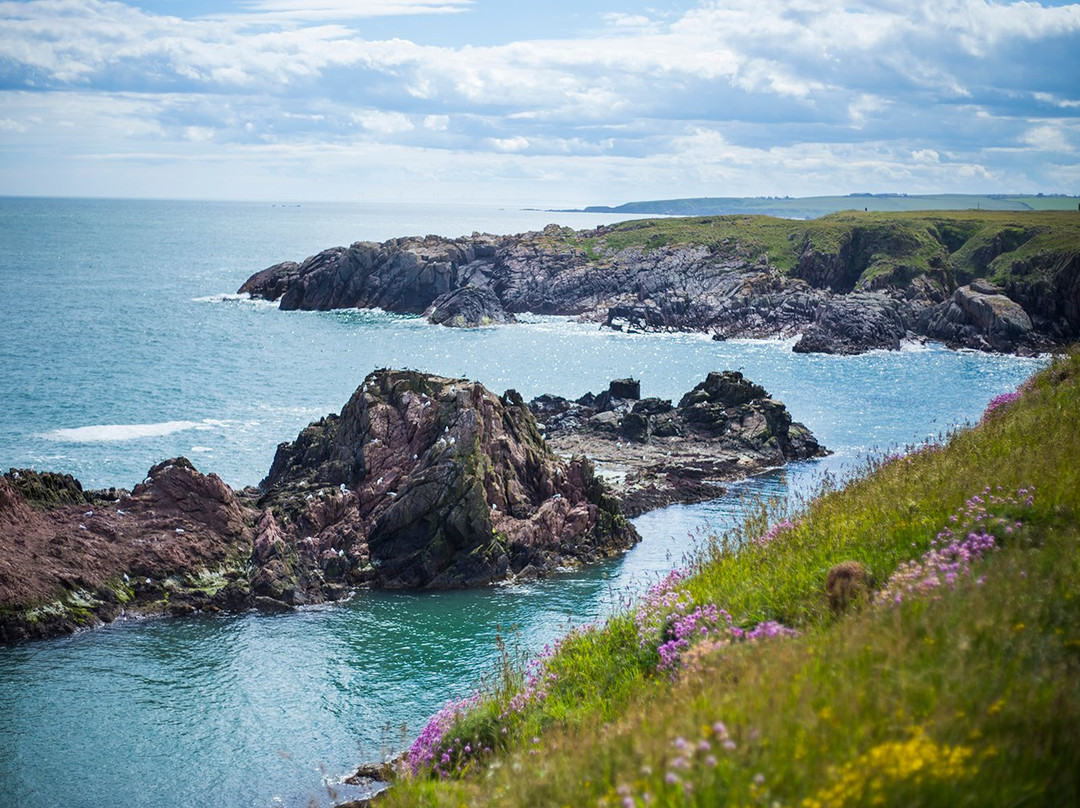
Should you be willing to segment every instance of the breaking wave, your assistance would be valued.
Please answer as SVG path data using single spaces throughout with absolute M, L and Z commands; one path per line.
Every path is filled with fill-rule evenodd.
M 116 442 L 137 439 L 159 437 L 191 429 L 206 430 L 224 426 L 224 422 L 208 419 L 201 421 L 173 421 L 145 424 L 117 424 L 91 425 L 79 427 L 58 429 L 45 433 L 41 437 L 48 440 L 77 443 Z

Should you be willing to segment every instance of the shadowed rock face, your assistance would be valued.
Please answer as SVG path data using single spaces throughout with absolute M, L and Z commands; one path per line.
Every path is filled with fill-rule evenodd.
M 423 314 L 431 323 L 451 327 L 472 328 L 489 325 L 515 323 L 516 318 L 504 310 L 497 296 L 490 290 L 468 285 L 439 296 Z
M 882 294 L 870 293 L 854 293 L 841 297 L 831 298 L 819 308 L 814 321 L 804 332 L 792 349 L 797 353 L 857 354 L 876 349 L 899 350 L 902 339 L 909 334 L 913 310 L 909 303 Z
M 284 262 L 255 274 L 241 287 L 240 292 L 270 300 L 280 300 L 282 310 L 327 310 L 339 308 L 381 308 L 388 311 L 420 314 L 441 296 L 467 285 L 487 287 L 486 270 L 498 245 L 492 236 L 453 240 L 430 236 L 425 238 L 396 239 L 382 243 L 358 242 L 347 248 L 332 248 L 307 259 L 302 263 Z
M 637 537 L 583 460 L 562 461 L 548 451 L 527 408 L 512 391 L 500 399 L 476 383 L 402 371 L 379 371 L 369 376 L 340 414 L 311 425 L 293 443 L 280 446 L 269 476 L 263 482 L 260 506 L 271 509 L 276 530 L 292 535 L 300 552 L 320 562 L 341 558 L 340 580 L 350 583 L 367 580 L 388 587 L 451 587 L 477 585 L 510 576 L 530 566 L 543 572 L 565 563 L 599 558 L 629 547 Z

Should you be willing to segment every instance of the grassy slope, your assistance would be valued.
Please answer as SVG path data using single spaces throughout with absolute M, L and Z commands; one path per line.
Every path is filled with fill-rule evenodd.
M 841 490 L 825 493 L 802 510 L 796 524 L 765 545 L 743 539 L 762 534 L 767 514 L 739 534 L 720 538 L 678 589 L 696 604 L 719 603 L 743 627 L 774 619 L 799 629 L 799 635 L 690 651 L 677 678 L 657 672 L 656 635 L 642 648 L 631 614 L 566 639 L 544 669 L 546 695 L 505 709 L 519 681 L 512 676 L 454 723 L 446 742 L 466 775 L 441 781 L 420 776 L 402 781 L 386 796 L 386 805 L 821 805 L 1076 805 L 1080 795 L 1080 355 L 1074 353 L 1041 374 L 1019 400 L 936 448 L 883 464 Z M 996 526 L 1001 549 L 976 562 L 954 585 L 892 605 L 877 603 L 836 619 L 824 604 L 823 584 L 828 568 L 841 560 L 858 559 L 871 570 L 879 588 L 906 561 L 920 557 L 953 514 L 987 486 L 1003 495 L 1034 487 L 1034 501 L 991 506 L 994 514 L 1023 524 L 1009 536 Z M 489 754 L 464 754 L 465 743 L 497 750 Z
M 941 194 L 937 195 L 906 195 L 834 196 L 795 198 L 693 198 L 634 202 L 615 207 L 594 207 L 589 210 L 610 211 L 649 214 L 670 214 L 690 216 L 741 213 L 757 213 L 777 216 L 811 218 L 841 211 L 867 208 L 871 211 L 894 212 L 936 210 L 1077 210 L 1078 198 L 1069 196 L 989 195 Z
M 1056 211 L 994 211 L 883 213 L 848 211 L 807 222 L 752 215 L 711 216 L 628 221 L 605 228 L 602 233 L 565 231 L 565 245 L 601 262 L 628 248 L 650 249 L 678 245 L 703 244 L 718 252 L 730 252 L 754 260 L 764 255 L 780 270 L 791 271 L 807 247 L 826 254 L 835 254 L 858 237 L 859 251 L 865 254 L 864 279 L 900 267 L 904 269 L 897 281 L 905 284 L 909 276 L 944 266 L 954 271 L 960 283 L 988 275 L 999 281 L 1030 271 L 1031 260 L 1041 254 L 1072 255 L 1080 250 L 1080 213 Z M 1056 262 L 1035 261 L 1036 266 L 1052 267 Z

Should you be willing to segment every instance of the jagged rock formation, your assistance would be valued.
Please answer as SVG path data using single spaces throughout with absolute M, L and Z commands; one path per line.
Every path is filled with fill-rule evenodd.
M 637 535 L 585 458 L 560 459 L 547 448 L 527 407 L 513 390 L 498 398 L 475 382 L 385 369 L 371 374 L 342 410 L 306 427 L 295 441 L 281 445 L 263 486 L 236 494 L 215 475 L 202 475 L 183 457 L 159 463 L 133 491 L 87 492 L 70 476 L 14 470 L 0 479 L 0 641 L 55 635 L 113 619 L 122 614 L 251 608 L 280 609 L 342 597 L 355 585 L 438 588 L 473 586 L 520 575 L 528 577 L 621 552 L 637 541 Z
M 0 641 L 50 636 L 111 620 L 122 614 L 171 613 L 251 608 L 281 609 L 343 597 L 355 586 L 447 588 L 478 585 L 514 577 L 528 578 L 624 551 L 639 538 L 619 504 L 633 514 L 674 501 L 695 501 L 720 495 L 716 482 L 823 452 L 806 428 L 793 422 L 783 405 L 737 373 L 713 373 L 677 404 L 641 396 L 635 379 L 614 380 L 605 392 L 573 402 L 547 395 L 526 406 L 513 389 L 497 397 L 475 382 L 383 369 L 370 375 L 340 412 L 308 425 L 293 442 L 280 444 L 268 476 L 257 489 L 234 492 L 216 476 L 200 474 L 184 457 L 161 462 L 132 490 L 85 491 L 72 476 L 18 469 L 0 477 Z M 616 495 L 585 456 L 593 456 L 614 479 Z M 532 413 L 542 416 L 552 451 Z
M 631 380 L 616 380 L 599 397 L 588 394 L 575 402 L 546 394 L 529 403 L 554 450 L 569 454 L 583 454 L 592 458 L 621 501 L 624 513 L 634 515 L 675 502 L 696 502 L 721 496 L 719 484 L 797 459 L 809 459 L 826 453 L 804 425 L 793 422 L 785 406 L 737 372 L 712 372 L 677 404 L 656 398 L 640 399 L 637 384 Z
M 473 283 L 494 256 L 497 244 L 495 238 L 483 236 L 454 240 L 429 236 L 425 238 L 396 239 L 380 244 L 365 242 L 323 251 L 299 264 L 288 262 L 276 265 L 252 276 L 241 288 L 240 292 L 271 300 L 279 299 L 282 310 L 326 310 L 338 308 L 375 308 L 404 313 L 422 313 L 439 297 L 467 285 L 488 286 L 485 281 Z
M 268 510 L 255 547 L 282 545 L 281 536 L 293 537 L 283 543 L 318 565 L 326 578 L 348 583 L 368 581 L 387 587 L 453 587 L 477 585 L 521 573 L 547 572 L 561 565 L 596 559 L 630 547 L 637 537 L 584 459 L 560 460 L 547 449 L 527 408 L 513 391 L 497 398 L 477 383 L 403 371 L 378 371 L 370 376 L 340 413 L 312 424 L 293 443 L 280 446 L 270 473 L 261 485 L 260 507 Z
M 642 221 L 578 232 L 552 225 L 539 232 L 508 236 L 475 235 L 464 238 L 406 238 L 327 250 L 299 264 L 286 262 L 254 274 L 239 291 L 280 303 L 281 309 L 380 308 L 394 312 L 438 314 L 451 303 L 463 307 L 460 324 L 496 320 L 499 312 L 574 315 L 618 329 L 646 331 L 685 330 L 712 332 L 716 337 L 805 335 L 796 350 L 845 353 L 897 348 L 904 337 L 930 337 L 954 346 L 1027 353 L 1080 338 L 1080 236 L 1063 248 L 1059 239 L 1038 252 L 1031 246 L 1053 227 L 1033 226 L 1027 230 L 982 214 L 952 217 L 834 217 L 815 222 L 785 223 L 756 217 L 716 217 L 679 223 Z M 1002 279 L 994 295 L 1010 303 L 980 299 L 971 281 L 993 274 Z M 757 240 L 784 231 L 782 254 L 774 260 Z M 454 293 L 472 289 L 456 303 Z M 673 235 L 663 228 L 684 228 Z

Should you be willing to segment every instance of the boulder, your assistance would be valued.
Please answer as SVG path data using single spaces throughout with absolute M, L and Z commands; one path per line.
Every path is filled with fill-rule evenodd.
M 755 400 L 767 397 L 767 393 L 764 388 L 746 379 L 741 372 L 733 371 L 714 372 L 709 373 L 705 380 L 697 385 L 681 399 L 677 409 L 686 411 L 698 405 L 707 404 L 723 407 L 736 407 L 747 404 Z
M 907 335 L 911 321 L 911 306 L 906 302 L 878 293 L 852 293 L 830 298 L 819 309 L 813 323 L 805 330 L 793 349 L 797 353 L 859 354 L 874 349 L 899 350 L 902 339 Z
M 505 311 L 497 296 L 489 289 L 468 285 L 439 296 L 425 311 L 424 315 L 431 323 L 449 327 L 472 328 L 496 324 L 507 324 L 516 322 L 516 318 Z
M 1032 349 L 1042 342 L 1033 331 L 1032 320 L 1023 307 L 1004 294 L 1000 289 L 985 282 L 977 282 L 957 289 L 949 302 L 937 307 L 925 316 L 925 331 L 928 336 L 953 346 L 1014 353 L 1022 348 Z

